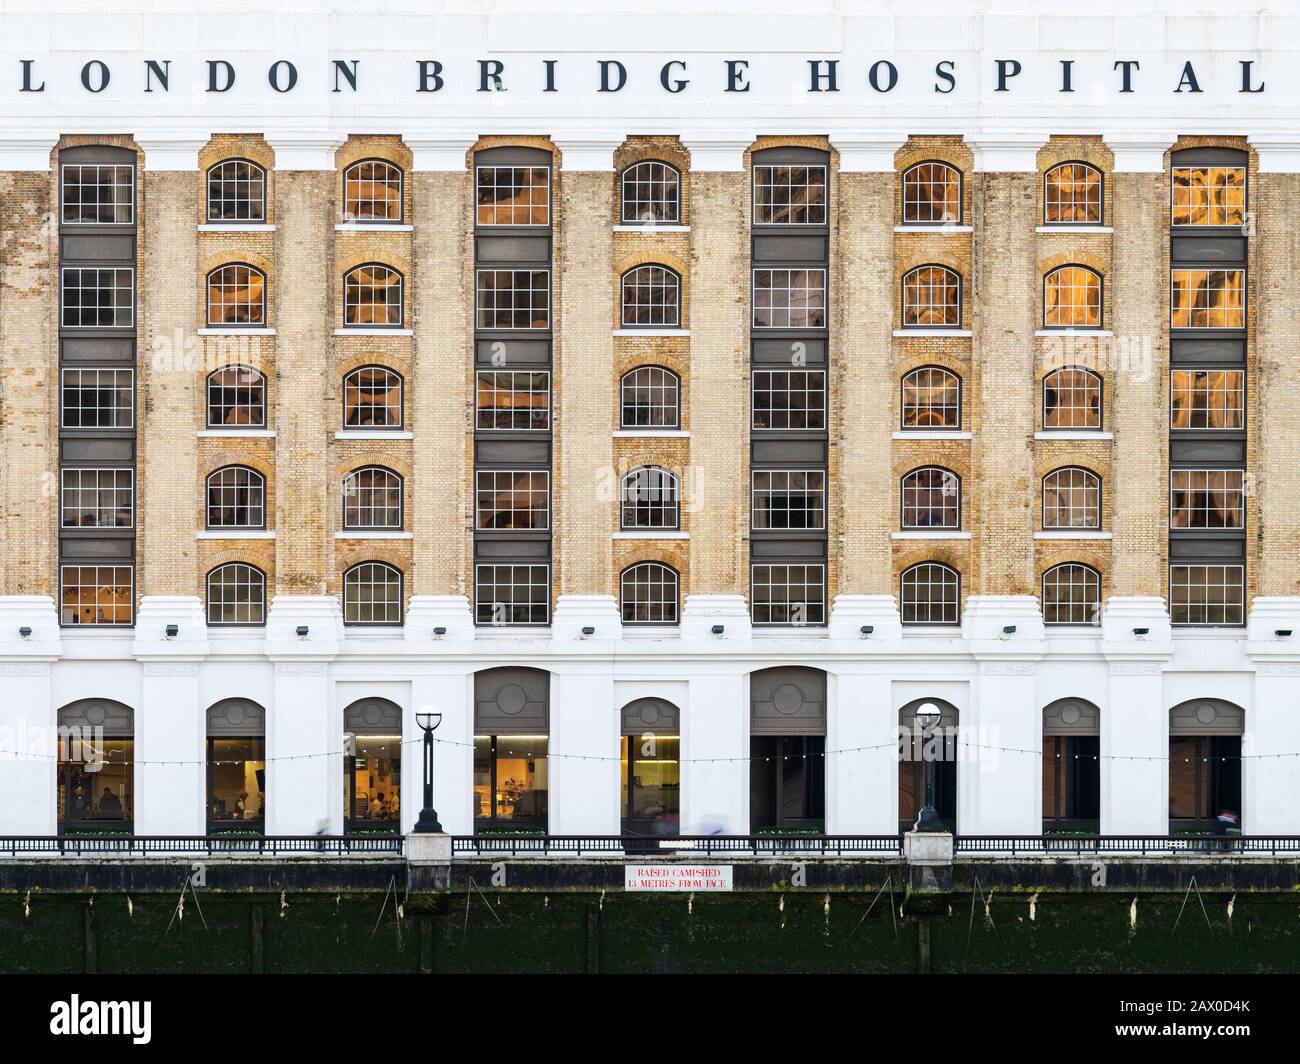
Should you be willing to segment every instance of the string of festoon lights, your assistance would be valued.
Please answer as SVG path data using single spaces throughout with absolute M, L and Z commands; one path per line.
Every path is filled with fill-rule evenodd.
M 910 744 L 920 736 L 910 733 L 888 742 L 829 750 L 770 756 L 732 756 L 673 758 L 679 764 L 714 764 L 811 760 L 891 749 L 901 751 L 904 743 Z M 240 765 L 250 762 L 269 763 L 307 761 L 318 759 L 373 755 L 347 753 L 344 748 L 326 751 L 233 759 L 196 760 L 182 759 L 147 759 L 103 757 L 99 762 L 161 767 L 204 767 L 214 765 Z M 1248 753 L 1193 757 L 1160 755 L 1082 754 L 1054 754 L 1055 760 L 1200 763 L 1278 759 L 1300 757 L 1300 751 L 1264 754 Z M 625 758 L 618 755 L 583 754 L 525 749 L 502 749 L 498 746 L 497 753 L 521 758 L 544 757 L 548 760 L 621 763 Z M 962 738 L 957 735 L 955 748 L 1044 757 L 1044 750 L 979 743 Z M 59 754 L 0 747 L 0 759 L 8 761 L 60 761 Z M 433 742 L 438 745 L 474 749 L 475 742 L 434 737 Z M 379 747 L 422 745 L 424 738 L 400 739 L 395 737 Z M 677 736 L 659 736 L 649 732 L 626 738 L 652 742 Z M 75 740 L 97 749 L 100 743 L 115 741 L 114 737 L 106 736 L 101 740 Z M 940 761 L 953 759 L 940 756 Z

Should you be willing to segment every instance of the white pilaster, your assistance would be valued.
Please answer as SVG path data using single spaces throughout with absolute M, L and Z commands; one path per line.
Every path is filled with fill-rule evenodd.
M 412 171 L 417 172 L 463 172 L 468 168 L 467 155 L 478 139 L 471 133 L 449 133 L 439 136 L 412 135 L 404 137 L 404 142 L 412 153 Z
M 336 169 L 335 154 L 344 142 L 343 137 L 321 131 L 286 134 L 276 133 L 267 135 L 266 140 L 275 153 L 275 169 L 280 170 L 315 171 Z
M 749 727 L 748 676 L 733 669 L 721 669 L 690 677 L 690 712 L 683 714 L 681 735 L 682 787 L 681 833 L 686 834 L 749 834 Z
M 892 688 L 889 672 L 868 672 L 861 666 L 845 666 L 834 673 L 828 686 L 828 711 L 826 745 L 826 830 L 828 834 L 893 834 L 897 829 L 898 790 L 895 766 L 898 760 L 897 712 L 891 700 Z
M 181 659 L 182 648 L 175 655 L 162 653 L 142 663 L 141 703 L 134 716 L 136 769 L 135 833 L 141 835 L 185 835 L 206 834 L 206 715 L 199 699 L 198 661 Z
M 894 155 L 905 141 L 902 137 L 859 138 L 850 134 L 833 136 L 832 144 L 839 156 L 839 170 L 843 173 L 891 173 L 895 170 Z
M 1033 172 L 1037 170 L 1037 153 L 1047 141 L 1042 135 L 995 131 L 991 130 L 963 138 L 972 150 L 974 158 L 973 169 L 977 172 Z
M 207 144 L 207 138 L 199 138 L 190 134 L 176 133 L 171 135 L 155 134 L 137 139 L 137 143 L 145 154 L 145 170 L 192 172 L 198 170 L 198 153 Z
M 560 834 L 616 834 L 620 832 L 618 748 L 620 728 L 618 709 L 614 704 L 613 668 L 607 663 L 558 662 L 552 669 L 548 771 L 550 775 L 549 815 L 550 831 Z
M 613 153 L 623 142 L 623 138 L 615 135 L 596 135 L 575 138 L 561 138 L 553 141 L 561 156 L 561 171 L 613 172 Z
M 1172 143 L 1172 136 L 1154 135 L 1142 132 L 1105 134 L 1104 141 L 1113 154 L 1114 162 L 1113 173 L 1159 173 L 1165 169 L 1164 155 Z
M 423 733 L 416 721 L 416 713 L 429 711 L 441 713 L 442 719 L 434 733 L 434 806 L 446 831 L 451 834 L 473 834 L 473 747 L 474 727 L 472 662 L 447 665 L 434 673 L 415 677 L 412 684 L 412 705 L 403 720 L 403 747 L 402 830 L 409 832 L 419 816 L 423 799 Z
M 756 137 L 751 133 L 734 133 L 703 137 L 686 136 L 682 138 L 683 145 L 691 154 L 691 170 L 695 172 L 731 172 L 744 170 L 744 154 Z
M 20 136 L 0 137 L 0 171 L 50 171 L 52 163 L 52 153 L 58 137 L 34 135 L 29 137 Z
M 1248 622 L 1248 654 L 1255 667 L 1254 699 L 1246 714 L 1246 734 L 1243 740 L 1243 831 L 1252 834 L 1300 834 L 1300 756 L 1290 756 L 1300 751 L 1300 596 L 1272 596 L 1253 599 Z M 1272 753 L 1283 755 L 1278 757 L 1262 756 Z

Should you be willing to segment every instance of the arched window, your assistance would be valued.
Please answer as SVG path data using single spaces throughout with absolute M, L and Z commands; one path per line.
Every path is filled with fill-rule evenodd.
M 912 371 L 902 379 L 901 429 L 959 429 L 961 424 L 961 380 L 956 374 L 937 366 L 925 366 Z
M 1101 529 L 1101 495 L 1099 478 L 1086 468 L 1069 467 L 1051 471 L 1042 481 L 1043 529 Z
M 678 620 L 678 596 L 679 576 L 673 568 L 657 562 L 642 562 L 630 566 L 621 573 L 621 611 L 623 624 L 676 624 Z
M 399 530 L 403 527 L 402 510 L 402 478 L 390 470 L 377 466 L 359 468 L 348 474 L 343 481 L 344 530 Z
M 265 527 L 265 482 L 263 476 L 254 470 L 241 466 L 229 466 L 217 470 L 207 477 L 206 523 L 209 529 L 261 529 Z
M 645 427 L 675 429 L 680 425 L 679 408 L 680 380 L 674 372 L 658 366 L 641 366 L 623 375 L 620 386 L 621 429 L 629 429 Z
M 1101 173 L 1089 164 L 1080 162 L 1066 162 L 1053 167 L 1044 175 L 1044 223 L 1050 225 L 1101 225 L 1103 216 L 1103 185 Z
M 677 169 L 664 162 L 647 160 L 630 165 L 623 171 L 621 179 L 622 223 L 627 224 L 652 224 L 656 223 L 677 224 L 680 219 L 679 207 L 680 175 Z
M 401 429 L 403 414 L 402 397 L 403 381 L 399 374 L 379 365 L 357 368 L 344 377 L 343 412 L 343 425 L 347 428 L 378 428 Z
M 260 223 L 265 222 L 265 202 L 266 174 L 262 167 L 248 160 L 233 159 L 223 161 L 211 167 L 207 174 L 207 220 L 209 224 Z
M 398 223 L 402 222 L 402 170 L 385 160 L 372 159 L 358 162 L 347 168 L 344 175 L 344 219 L 349 222 L 377 222 Z
M 951 471 L 938 467 L 925 467 L 913 471 L 904 476 L 901 483 L 902 496 L 901 501 L 902 527 L 906 529 L 960 529 L 960 479 Z
M 1099 430 L 1102 426 L 1102 380 L 1096 373 L 1081 367 L 1064 367 L 1045 375 L 1043 382 L 1043 426 L 1045 430 L 1064 429 Z
M 1042 607 L 1045 624 L 1058 625 L 1099 625 L 1101 606 L 1100 577 L 1097 571 L 1088 566 L 1076 563 L 1065 563 L 1046 570 L 1042 578 Z
M 1103 292 L 1102 279 L 1098 273 L 1084 266 L 1070 265 L 1051 270 L 1044 278 L 1044 328 L 1100 328 L 1103 320 Z
M 70 828 L 102 833 L 107 829 L 130 834 L 133 828 L 134 796 L 134 758 L 133 709 L 123 704 L 106 699 L 92 698 L 77 701 L 61 707 L 57 714 L 57 741 L 58 829 L 61 835 Z
M 265 275 L 259 270 L 246 264 L 230 264 L 211 271 L 207 278 L 207 325 L 212 326 L 265 326 Z
M 379 562 L 363 562 L 352 567 L 344 573 L 344 624 L 358 624 L 394 625 L 402 623 L 402 573 L 393 566 Z
M 638 467 L 625 475 L 622 482 L 621 501 L 621 525 L 622 529 L 673 530 L 678 529 L 679 509 L 679 484 L 677 476 L 668 470 L 658 467 Z
M 367 264 L 353 269 L 344 276 L 344 323 L 349 326 L 399 327 L 403 324 L 402 277 L 397 271 L 380 264 Z
M 928 225 L 961 224 L 962 174 L 953 167 L 941 162 L 931 161 L 915 164 L 903 174 L 903 223 L 908 224 Z
M 680 279 L 676 272 L 663 266 L 650 264 L 635 267 L 622 274 L 622 326 L 627 327 L 678 327 L 680 320 Z
M 902 623 L 908 625 L 951 625 L 960 623 L 960 578 L 957 571 L 945 564 L 934 562 L 923 562 L 905 569 L 900 578 L 900 606 Z
M 955 271 L 939 265 L 927 265 L 910 270 L 903 278 L 903 312 L 902 323 L 904 327 L 929 327 L 958 328 L 961 322 L 961 277 Z
M 265 575 L 260 569 L 244 563 L 232 562 L 215 567 L 207 576 L 207 624 L 212 625 L 260 625 L 265 623 Z
M 216 370 L 207 377 L 207 428 L 263 428 L 266 423 L 266 379 L 260 372 L 248 366 L 234 365 Z

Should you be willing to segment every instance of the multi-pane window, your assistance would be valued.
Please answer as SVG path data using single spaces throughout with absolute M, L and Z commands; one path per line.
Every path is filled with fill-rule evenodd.
M 931 562 L 923 562 L 905 569 L 900 578 L 900 608 L 902 623 L 908 625 L 959 624 L 960 580 L 957 572 L 946 564 Z
M 642 265 L 629 270 L 622 275 L 622 326 L 627 327 L 678 327 L 680 319 L 680 283 L 678 275 L 670 269 L 657 265 Z
M 1099 573 L 1088 566 L 1075 563 L 1065 563 L 1046 570 L 1042 577 L 1042 606 L 1044 623 L 1056 625 L 1100 625 L 1101 598 Z
M 65 164 L 62 168 L 62 223 L 67 225 L 82 224 L 116 224 L 129 225 L 134 223 L 134 166 L 127 164 Z
M 1245 472 L 1239 469 L 1173 469 L 1170 473 L 1170 527 L 1178 529 L 1239 529 L 1244 526 Z
M 825 582 L 824 564 L 809 564 L 764 563 L 751 565 L 752 622 L 757 625 L 819 625 L 825 623 Z
M 402 172 L 397 166 L 382 160 L 365 160 L 348 167 L 344 175 L 344 219 L 349 222 L 386 222 L 399 223 L 402 219 Z
M 256 567 L 243 563 L 229 563 L 214 568 L 207 576 L 207 624 L 212 625 L 262 625 L 265 621 L 265 575 Z
M 822 269 L 761 268 L 753 270 L 753 324 L 755 328 L 824 328 L 826 324 L 826 271 Z
M 499 370 L 479 370 L 476 375 L 476 428 L 482 430 L 544 430 L 550 427 L 550 373 L 545 371 Z
M 1244 224 L 1246 212 L 1246 171 L 1244 167 L 1220 166 L 1175 166 L 1172 171 L 1172 224 L 1176 226 L 1238 226 Z
M 675 224 L 679 222 L 680 174 L 674 167 L 660 161 L 642 161 L 627 167 L 623 172 L 621 181 L 622 197 L 621 219 L 624 224 L 651 224 L 656 223 Z
M 344 280 L 344 323 L 349 326 L 399 327 L 403 323 L 402 276 L 396 271 L 377 263 L 357 267 L 346 274 Z
M 476 223 L 480 226 L 543 226 L 549 224 L 550 169 L 546 166 L 478 166 L 476 174 Z
M 632 470 L 623 477 L 621 487 L 621 525 L 622 529 L 675 530 L 679 525 L 679 484 L 677 476 L 668 470 L 657 467 L 640 467 Z
M 960 479 L 951 471 L 938 467 L 925 467 L 913 471 L 904 476 L 901 483 L 901 505 L 902 525 L 903 529 L 960 529 Z
M 133 470 L 117 468 L 64 468 L 61 474 L 61 523 L 63 528 L 130 528 L 133 524 Z
M 1239 564 L 1176 564 L 1170 566 L 1170 610 L 1172 622 L 1177 625 L 1239 625 L 1244 623 L 1244 567 Z
M 826 386 L 824 370 L 789 369 L 755 369 L 752 374 L 752 429 L 757 430 L 824 430 L 826 426 Z
M 945 223 L 957 224 L 961 219 L 961 173 L 945 163 L 931 161 L 917 164 L 903 174 L 903 223 L 910 224 L 939 225 Z
M 677 572 L 669 566 L 656 562 L 643 562 L 628 567 L 621 575 L 621 618 L 623 624 L 676 624 L 678 620 L 678 592 L 679 580 Z
M 1064 429 L 1098 430 L 1102 426 L 1102 382 L 1100 377 L 1091 371 L 1080 367 L 1063 367 L 1044 376 L 1042 388 L 1043 398 L 1043 426 L 1045 430 Z
M 825 225 L 827 221 L 827 168 L 823 165 L 755 165 L 754 170 L 754 225 Z
M 60 583 L 61 625 L 127 625 L 132 623 L 133 609 L 133 570 L 131 566 L 93 565 L 64 565 L 61 569 Z
M 344 574 L 344 624 L 396 625 L 402 623 L 402 573 L 389 564 L 377 562 L 363 562 L 348 569 Z
M 62 271 L 62 328 L 131 328 L 134 323 L 134 269 L 129 267 L 64 267 Z
M 1245 270 L 1237 268 L 1223 269 L 1193 268 L 1171 270 L 1171 328 L 1204 329 L 1240 329 L 1245 327 Z
M 620 425 L 622 429 L 647 428 L 677 429 L 679 423 L 679 400 L 680 382 L 676 374 L 659 366 L 642 366 L 623 375 L 620 386 Z
M 516 530 L 543 531 L 549 527 L 549 470 L 477 470 L 475 476 L 476 514 L 476 530 Z
M 544 564 L 477 564 L 475 570 L 475 622 L 481 625 L 543 625 L 548 622 L 550 593 L 549 565 Z
M 1223 369 L 1181 369 L 1171 371 L 1171 429 L 1238 430 L 1244 428 L 1244 400 L 1245 384 L 1244 371 Z
M 910 271 L 903 277 L 903 302 L 902 323 L 904 327 L 932 327 L 955 328 L 961 325 L 961 278 L 956 272 L 941 266 L 921 266 Z
M 1099 477 L 1087 470 L 1075 466 L 1052 471 L 1043 478 L 1042 487 L 1043 528 L 1050 530 L 1101 529 L 1101 494 Z
M 826 528 L 826 497 L 825 472 L 821 470 L 754 470 L 752 474 L 751 509 L 754 530 L 792 529 L 797 530 L 813 530 Z
M 265 276 L 259 269 L 243 264 L 230 264 L 214 270 L 207 276 L 207 325 L 212 326 L 261 326 L 265 324 Z
M 960 377 L 942 367 L 926 366 L 909 372 L 902 380 L 901 408 L 902 412 L 901 428 L 906 429 L 959 429 L 961 424 L 960 407 Z
M 265 201 L 266 175 L 264 169 L 256 164 L 245 160 L 227 160 L 210 167 L 207 177 L 207 219 L 209 223 L 263 223 L 265 219 Z
M 134 395 L 134 370 L 124 369 L 90 368 L 86 369 L 63 369 L 61 375 L 61 427 L 66 428 L 101 428 L 128 429 L 133 427 Z
M 365 366 L 352 371 L 345 376 L 343 394 L 343 425 L 348 428 L 378 428 L 397 429 L 402 427 L 402 394 L 403 384 L 401 376 L 393 371 L 381 366 Z
M 266 418 L 265 376 L 248 366 L 236 365 L 221 368 L 209 375 L 207 382 L 207 427 L 212 428 L 259 428 L 265 426 Z
M 390 470 L 376 465 L 353 471 L 344 478 L 342 490 L 344 510 L 344 530 L 400 530 L 402 526 L 402 478 Z
M 265 524 L 265 481 L 260 473 L 243 466 L 229 466 L 213 472 L 207 479 L 206 523 L 209 529 L 262 529 Z
M 1102 221 L 1102 175 L 1097 169 L 1083 162 L 1068 162 L 1057 165 L 1047 172 L 1044 179 L 1044 224 L 1100 225 Z
M 477 328 L 482 329 L 545 329 L 549 327 L 550 271 L 545 269 L 518 269 L 514 270 L 478 269 L 477 274 Z
M 1063 266 L 1047 274 L 1044 280 L 1044 328 L 1100 328 L 1102 323 L 1102 278 L 1093 270 L 1079 266 Z

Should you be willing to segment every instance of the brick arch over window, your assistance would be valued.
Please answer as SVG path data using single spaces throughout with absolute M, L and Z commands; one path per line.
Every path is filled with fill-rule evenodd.
M 963 222 L 963 196 L 964 174 L 955 166 L 939 159 L 930 159 L 909 165 L 901 174 L 902 210 L 901 222 L 905 225 L 957 225 Z
M 900 573 L 900 613 L 903 625 L 959 625 L 961 618 L 961 575 L 957 569 L 940 561 L 927 560 L 911 565 Z
M 625 429 L 645 428 L 674 429 L 680 428 L 682 382 L 678 373 L 663 365 L 648 363 L 625 372 L 620 379 L 619 390 L 620 428 Z
M 627 225 L 680 224 L 682 215 L 681 206 L 682 175 L 679 167 L 663 159 L 655 158 L 643 158 L 630 163 L 623 168 L 618 178 L 621 223 Z
M 934 262 L 916 266 L 903 274 L 901 288 L 902 292 L 901 323 L 903 328 L 960 328 L 962 320 L 962 276 L 956 269 Z
M 269 186 L 267 170 L 264 165 L 249 158 L 235 156 L 221 159 L 208 166 L 205 171 L 205 195 L 204 218 L 207 223 L 221 225 L 260 225 L 266 223 Z
M 1101 623 L 1102 584 L 1100 571 L 1079 561 L 1066 561 L 1046 569 L 1041 576 L 1041 601 L 1044 623 L 1050 625 L 1080 625 L 1097 626 Z
M 680 575 L 677 569 L 662 562 L 645 560 L 632 563 L 621 571 L 619 581 L 621 621 L 625 624 L 677 624 L 679 620 Z
M 344 623 L 352 625 L 397 625 L 402 623 L 404 600 L 404 573 L 397 567 L 384 561 L 370 560 L 351 565 L 343 574 L 343 603 Z
M 1102 170 L 1091 163 L 1081 160 L 1067 160 L 1055 164 L 1043 173 L 1043 225 L 1103 225 L 1105 217 L 1105 178 Z
M 209 373 L 205 381 L 205 423 L 208 428 L 219 429 L 241 428 L 250 429 L 266 428 L 269 400 L 267 376 L 261 368 L 244 363 L 223 366 Z
M 405 322 L 404 292 L 405 286 L 403 273 L 394 266 L 385 263 L 368 261 L 344 270 L 342 286 L 343 324 L 347 327 L 400 328 Z
M 1048 271 L 1043 278 L 1043 328 L 1101 328 L 1104 322 L 1104 284 L 1101 272 L 1079 263 L 1073 262 Z
M 342 480 L 343 530 L 382 530 L 401 531 L 404 526 L 405 494 L 405 481 L 401 474 L 387 467 L 378 465 L 364 465 L 349 472 Z
M 1042 425 L 1044 430 L 1099 430 L 1103 428 L 1104 382 L 1100 375 L 1087 367 L 1075 365 L 1056 368 L 1044 376 L 1041 384 L 1042 402 Z
M 398 224 L 405 220 L 404 202 L 405 174 L 403 167 L 390 159 L 373 156 L 350 163 L 343 170 L 343 217 L 345 222 Z
M 267 323 L 266 309 L 267 274 L 249 262 L 226 262 L 208 272 L 205 282 L 206 294 L 206 321 L 209 327 L 265 327 Z
M 962 422 L 963 380 L 961 374 L 953 369 L 932 363 L 914 368 L 903 375 L 900 382 L 900 426 L 902 430 L 960 430 Z
M 942 529 L 955 530 L 961 528 L 961 477 L 952 470 L 942 466 L 932 465 L 912 469 L 900 478 L 900 516 L 902 529 Z
M 677 328 L 681 325 L 682 281 L 680 273 L 668 266 L 655 262 L 639 264 L 625 271 L 620 278 L 620 322 L 624 328 Z
M 249 562 L 228 559 L 213 567 L 205 576 L 204 584 L 207 624 L 215 626 L 260 625 L 265 624 L 267 575 L 262 568 Z
M 266 477 L 262 472 L 245 463 L 223 465 L 207 475 L 204 482 L 205 502 L 205 527 L 209 529 L 264 529 L 266 525 L 267 500 Z

